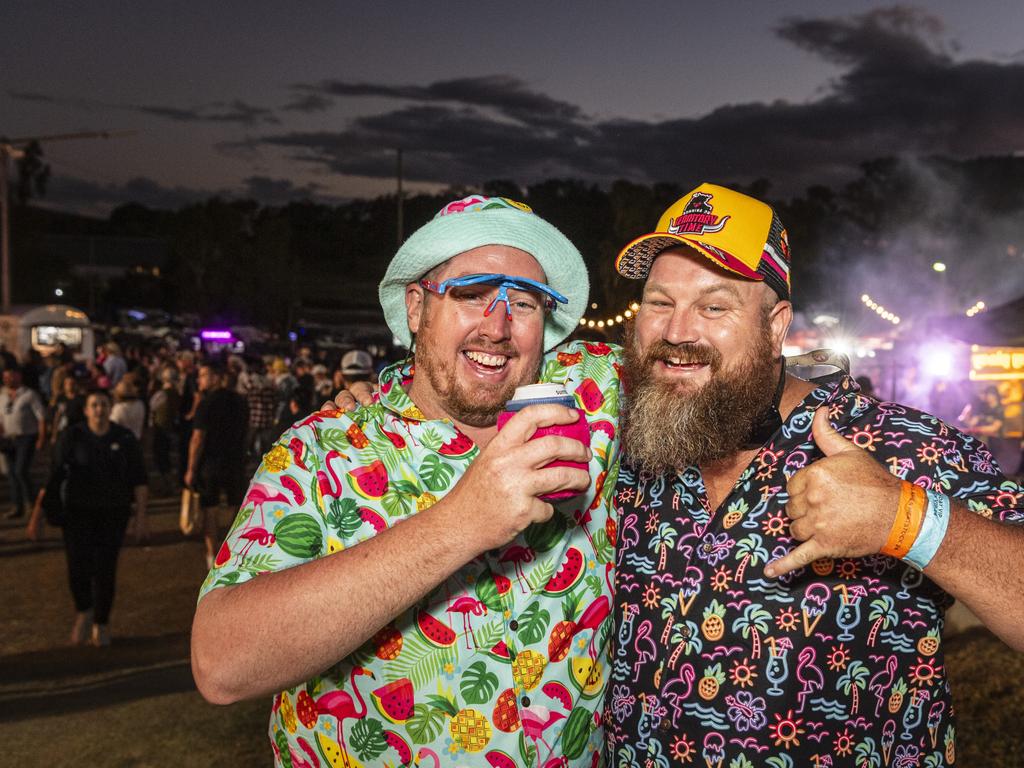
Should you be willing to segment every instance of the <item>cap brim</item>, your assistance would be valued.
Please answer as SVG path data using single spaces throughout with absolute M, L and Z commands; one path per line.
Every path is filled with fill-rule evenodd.
M 763 282 L 764 277 L 754 269 L 748 266 L 733 255 L 719 248 L 713 247 L 698 240 L 670 233 L 658 232 L 644 235 L 628 244 L 619 254 L 616 260 L 616 270 L 625 277 L 631 279 L 646 279 L 655 258 L 665 250 L 683 245 L 691 248 L 723 268 L 746 279 Z

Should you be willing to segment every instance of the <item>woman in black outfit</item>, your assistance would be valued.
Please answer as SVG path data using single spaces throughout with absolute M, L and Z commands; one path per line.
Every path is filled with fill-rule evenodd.
M 85 405 L 86 421 L 66 428 L 57 442 L 51 479 L 46 488 L 52 494 L 64 479 L 63 527 L 70 586 L 77 613 L 71 636 L 71 644 L 83 644 L 90 635 L 93 645 L 109 645 L 108 623 L 114 596 L 117 560 L 134 502 L 136 539 L 144 535 L 148 487 L 140 444 L 131 431 L 110 421 L 112 401 L 108 392 L 102 390 L 89 393 Z M 37 539 L 42 516 L 41 505 L 37 504 L 28 529 L 29 538 Z

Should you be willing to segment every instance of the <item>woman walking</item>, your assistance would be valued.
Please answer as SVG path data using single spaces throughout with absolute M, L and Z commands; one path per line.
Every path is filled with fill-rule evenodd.
M 28 528 L 28 536 L 34 540 L 38 538 L 43 506 L 60 505 L 70 586 L 77 613 L 71 636 L 72 644 L 82 644 L 90 637 L 94 645 L 108 645 L 110 641 L 108 625 L 115 589 L 117 559 L 134 503 L 135 507 L 135 537 L 140 538 L 145 535 L 148 489 L 141 448 L 131 431 L 110 421 L 111 399 L 108 392 L 100 390 L 89 393 L 85 405 L 86 421 L 66 429 L 57 441 L 52 474 L 45 493 L 61 495 L 62 499 L 37 504 Z

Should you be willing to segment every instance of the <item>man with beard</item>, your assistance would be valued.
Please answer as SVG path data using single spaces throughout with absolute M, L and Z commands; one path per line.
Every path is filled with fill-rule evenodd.
M 414 353 L 382 373 L 376 402 L 345 415 L 313 414 L 286 432 L 264 458 L 202 590 L 192 634 L 193 671 L 201 694 L 217 704 L 275 692 L 269 732 L 277 765 L 403 763 L 431 754 L 466 764 L 514 760 L 516 765 L 593 765 L 605 741 L 599 718 L 608 662 L 614 523 L 608 513 L 617 466 L 618 375 L 608 348 L 576 343 L 544 356 L 575 329 L 587 303 L 588 284 L 582 256 L 560 232 L 519 203 L 476 195 L 448 205 L 399 249 L 379 288 L 389 328 Z M 581 413 L 556 404 L 532 406 L 513 416 L 498 433 L 495 420 L 518 386 L 539 381 L 564 383 L 586 409 L 594 433 L 589 445 L 554 435 L 530 439 L 539 428 L 575 422 Z M 566 489 L 578 494 L 553 506 L 538 497 Z M 586 464 L 585 471 L 551 462 Z
M 611 766 L 662 766 L 704 761 L 708 767 L 812 765 L 947 765 L 955 761 L 955 731 L 941 645 L 944 611 L 953 596 L 964 601 L 997 635 L 1018 649 L 1024 648 L 1024 578 L 1019 567 L 1024 517 L 1024 490 L 1005 480 L 982 444 L 924 413 L 865 397 L 847 374 L 812 383 L 786 375 L 782 348 L 792 317 L 787 234 L 770 206 L 727 189 L 705 183 L 666 210 L 655 232 L 635 240 L 620 253 L 616 269 L 627 278 L 645 279 L 642 305 L 627 334 L 624 375 L 630 396 L 622 430 L 626 456 L 615 497 L 621 523 L 617 556 L 616 645 L 605 718 Z

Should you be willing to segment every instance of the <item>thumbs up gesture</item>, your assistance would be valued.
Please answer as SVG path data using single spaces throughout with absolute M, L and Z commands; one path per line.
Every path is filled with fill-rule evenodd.
M 824 557 L 858 557 L 878 553 L 886 542 L 898 508 L 901 487 L 900 480 L 891 474 L 865 451 L 842 436 L 830 424 L 827 416 L 828 408 L 823 406 L 816 411 L 812 423 L 813 440 L 825 456 L 798 471 L 788 481 L 789 502 L 786 509 L 790 519 L 790 534 L 799 544 L 785 556 L 767 565 L 764 572 L 770 577 L 777 577 Z

